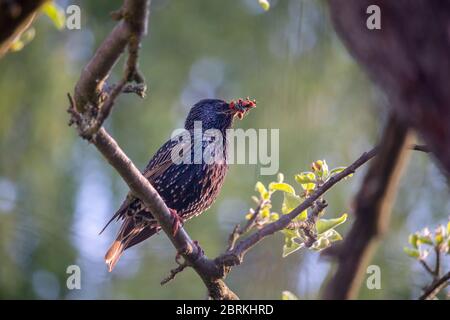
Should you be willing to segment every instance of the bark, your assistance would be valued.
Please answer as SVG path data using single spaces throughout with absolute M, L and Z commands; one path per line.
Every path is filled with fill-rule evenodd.
M 81 137 L 91 142 L 125 181 L 134 195 L 141 199 L 150 210 L 176 249 L 184 258 L 187 264 L 196 271 L 206 286 L 209 296 L 214 299 L 239 299 L 236 295 L 230 290 L 222 279 L 223 275 L 220 268 L 214 262 L 206 257 L 201 249 L 189 236 L 181 226 L 175 236 L 172 231 L 174 219 L 163 200 L 151 184 L 141 173 L 116 142 L 106 131 L 102 126 L 103 122 L 108 114 L 116 97 L 122 92 L 122 87 L 129 81 L 143 81 L 137 69 L 138 51 L 141 39 L 146 34 L 150 0 L 125 0 L 123 6 L 115 15 L 120 21 L 103 42 L 87 65 L 83 70 L 75 87 L 75 95 L 73 100 L 69 94 L 71 105 L 68 111 L 72 116 L 70 124 L 75 124 Z M 124 80 L 109 95 L 103 103 L 101 97 L 106 94 L 103 86 L 114 66 L 127 47 L 129 54 L 126 66 Z M 94 115 L 91 108 L 100 109 L 98 114 L 102 114 L 104 108 L 110 109 L 105 116 L 99 118 Z
M 336 257 L 337 263 L 337 269 L 324 290 L 324 299 L 351 299 L 356 297 L 365 273 L 367 266 L 371 259 L 381 236 L 385 233 L 388 225 L 392 206 L 396 196 L 397 187 L 401 176 L 402 169 L 405 165 L 406 156 L 412 141 L 411 131 L 395 117 L 391 117 L 384 130 L 379 146 L 378 156 L 372 161 L 356 197 L 354 208 L 355 221 L 349 233 L 345 236 L 344 241 L 340 246 L 334 248 L 328 254 Z
M 391 108 L 399 118 L 417 131 L 438 160 L 448 177 L 450 173 L 450 91 L 448 87 L 450 80 L 450 1 L 440 0 L 329 0 L 330 14 L 337 32 L 350 52 L 371 77 L 385 92 L 389 98 Z M 366 21 L 369 16 L 366 12 L 369 5 L 378 5 L 381 10 L 381 30 L 369 30 L 366 26 Z

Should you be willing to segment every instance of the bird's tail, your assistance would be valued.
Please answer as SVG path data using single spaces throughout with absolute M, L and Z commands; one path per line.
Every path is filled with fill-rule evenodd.
M 143 241 L 159 231 L 160 227 L 156 225 L 150 225 L 136 224 L 135 220 L 131 217 L 126 217 L 123 222 L 115 241 L 113 243 L 105 255 L 105 262 L 108 266 L 109 273 L 111 272 L 117 263 L 123 253 L 126 249 L 139 243 Z

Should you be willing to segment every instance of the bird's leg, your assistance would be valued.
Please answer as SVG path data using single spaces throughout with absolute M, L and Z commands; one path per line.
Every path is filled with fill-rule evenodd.
M 181 225 L 182 226 L 184 224 L 184 220 L 179 216 L 176 210 L 169 208 L 169 210 L 174 220 L 173 219 L 172 230 L 172 234 L 174 237 L 177 233 Z

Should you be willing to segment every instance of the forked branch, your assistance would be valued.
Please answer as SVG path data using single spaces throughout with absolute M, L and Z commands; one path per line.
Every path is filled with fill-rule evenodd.
M 314 233 L 311 226 L 319 213 L 327 204 L 320 198 L 337 183 L 351 174 L 377 154 L 376 148 L 364 154 L 352 164 L 329 179 L 319 187 L 299 206 L 275 222 L 266 225 L 244 239 L 238 241 L 239 237 L 253 228 L 259 209 L 255 209 L 254 216 L 243 228 L 237 227 L 230 238 L 228 250 L 216 259 L 208 259 L 198 244 L 190 238 L 181 226 L 175 236 L 171 233 L 174 219 L 165 203 L 150 182 L 146 179 L 103 127 L 104 122 L 110 114 L 117 98 L 121 93 L 130 91 L 130 81 L 145 89 L 144 79 L 138 70 L 138 55 L 141 39 L 146 34 L 150 0 L 125 0 L 122 8 L 113 14 L 118 23 L 101 45 L 82 72 L 73 97 L 69 95 L 70 106 L 68 111 L 71 115 L 70 123 L 76 126 L 80 136 L 93 144 L 122 177 L 134 195 L 140 199 L 150 210 L 157 221 L 180 255 L 184 258 L 184 262 L 178 265 L 162 283 L 167 283 L 188 266 L 192 267 L 203 281 L 212 299 L 235 299 L 239 298 L 227 286 L 223 280 L 233 266 L 240 264 L 247 252 L 264 238 L 289 226 L 300 213 L 312 207 L 310 216 L 302 227 L 314 240 Z M 108 89 L 106 82 L 113 67 L 127 47 L 128 55 L 124 74 L 119 83 Z

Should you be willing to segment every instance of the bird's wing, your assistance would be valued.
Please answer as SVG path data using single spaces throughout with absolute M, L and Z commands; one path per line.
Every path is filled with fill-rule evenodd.
M 178 142 L 170 140 L 164 144 L 150 161 L 146 168 L 144 169 L 143 174 L 150 182 L 154 182 L 156 178 L 165 172 L 170 166 L 173 162 L 172 157 L 172 151 Z
M 186 153 L 183 152 L 183 148 L 186 144 L 191 142 L 181 142 L 176 139 L 171 139 L 164 144 L 156 153 L 149 162 L 142 174 L 152 183 L 170 167 L 174 162 L 172 158 L 172 152 L 175 147 L 180 148 L 176 150 L 180 152 L 181 157 L 190 156 L 190 152 Z M 100 235 L 112 221 L 116 219 L 119 220 L 125 214 L 129 207 L 132 203 L 138 200 L 130 191 L 126 198 L 120 207 L 112 217 L 101 231 Z

